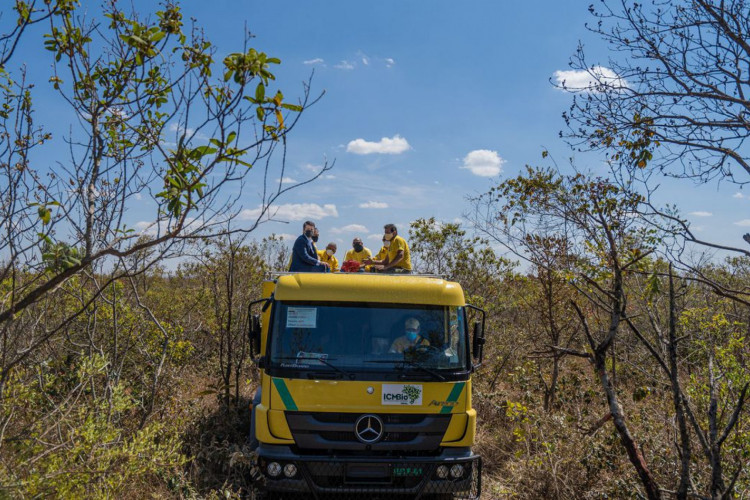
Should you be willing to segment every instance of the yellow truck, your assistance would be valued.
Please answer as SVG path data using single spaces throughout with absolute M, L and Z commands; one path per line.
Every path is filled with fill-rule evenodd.
M 476 428 L 476 413 L 471 404 L 471 374 L 481 362 L 484 339 L 485 311 L 467 304 L 460 284 L 434 276 L 345 273 L 283 273 L 263 283 L 262 297 L 250 304 L 249 334 L 261 381 L 252 403 L 250 438 L 262 476 L 257 483 L 256 497 L 305 498 L 479 498 L 481 491 L 481 458 L 472 452 Z M 469 316 L 476 319 L 470 333 Z

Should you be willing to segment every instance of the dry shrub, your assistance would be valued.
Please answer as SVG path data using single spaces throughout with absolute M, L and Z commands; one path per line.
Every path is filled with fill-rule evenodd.
M 189 459 L 184 476 L 185 484 L 197 494 L 208 497 L 218 494 L 241 495 L 251 492 L 250 475 L 253 455 L 247 444 L 250 425 L 250 417 L 249 406 L 254 388 L 247 386 L 242 389 L 241 399 L 236 406 L 228 407 L 220 403 L 222 396 L 220 392 L 214 392 L 209 389 L 198 389 L 201 385 L 194 385 L 193 389 L 198 395 L 199 405 L 192 409 L 190 422 L 183 436 L 183 452 Z

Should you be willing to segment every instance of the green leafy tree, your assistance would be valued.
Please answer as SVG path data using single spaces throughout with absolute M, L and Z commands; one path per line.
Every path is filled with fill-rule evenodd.
M 9 25 L 0 25 L 0 62 L 0 73 L 5 74 L 5 65 L 13 56 L 27 30 L 33 25 L 44 22 L 54 15 L 69 8 L 73 0 L 16 0 L 12 8 L 8 10 L 7 15 L 3 16 L 2 21 L 7 21 Z
M 507 180 L 475 200 L 476 213 L 486 217 L 474 219 L 478 229 L 523 257 L 525 247 L 519 244 L 541 234 L 567 242 L 566 254 L 576 255 L 569 262 L 570 282 L 589 303 L 585 308 L 574 301 L 572 305 L 580 320 L 587 344 L 584 350 L 555 346 L 556 350 L 588 360 L 601 384 L 615 429 L 648 497 L 661 499 L 661 490 L 629 426 L 613 380 L 614 365 L 607 362 L 620 331 L 621 322 L 626 315 L 625 279 L 629 269 L 653 251 L 656 240 L 653 230 L 640 225 L 632 215 L 637 213 L 644 197 L 604 178 L 593 178 L 580 174 L 565 176 L 549 170 L 529 168 L 526 173 Z M 592 307 L 602 314 L 586 314 Z M 533 264 L 542 265 L 538 259 Z
M 581 44 L 570 64 L 576 70 L 588 73 L 592 83 L 579 88 L 573 87 L 570 82 L 560 82 L 561 87 L 577 94 L 570 111 L 564 115 L 571 127 L 569 137 L 580 140 L 581 147 L 601 148 L 616 157 L 627 158 L 631 167 L 654 168 L 677 177 L 692 178 L 702 182 L 718 178 L 742 184 L 750 177 L 750 164 L 743 144 L 750 133 L 746 117 L 748 105 L 748 83 L 744 76 L 750 48 L 745 38 L 749 30 L 750 6 L 742 0 L 670 0 L 654 3 L 637 3 L 615 0 L 592 5 L 590 10 L 597 21 L 589 29 L 607 43 L 611 50 L 611 56 L 606 64 L 611 71 L 602 71 L 602 64 L 591 63 Z M 659 146 L 656 163 L 648 164 L 655 146 Z
M 3 232 L 0 249 L 10 257 L 4 260 L 0 278 L 12 276 L 15 291 L 0 308 L 0 323 L 6 322 L 68 278 L 106 259 L 116 263 L 145 248 L 156 248 L 152 261 L 179 253 L 178 243 L 186 239 L 227 233 L 227 222 L 239 215 L 238 195 L 229 194 L 228 185 L 240 185 L 257 163 L 271 169 L 270 156 L 277 147 L 285 145 L 285 138 L 308 103 L 307 90 L 300 103 L 287 103 L 281 91 L 269 92 L 274 78 L 272 67 L 281 61 L 253 48 L 229 54 L 221 61 L 214 61 L 214 47 L 197 29 L 185 30 L 179 7 L 171 3 L 147 20 L 119 9 L 117 2 L 106 3 L 100 20 L 87 21 L 77 12 L 77 2 L 64 2 L 49 16 L 50 28 L 44 43 L 54 62 L 50 82 L 79 124 L 67 139 L 71 156 L 52 170 L 40 169 L 29 158 L 30 153 L 55 139 L 34 121 L 33 84 L 6 74 L 1 97 L 6 106 L 1 118 L 8 133 L 4 135 L 2 183 L 10 202 L 2 206 Z M 141 203 L 144 196 L 151 196 L 155 207 L 145 239 L 125 222 L 125 215 L 132 204 Z M 264 184 L 257 218 L 244 231 L 252 230 L 278 196 L 288 189 Z
M 179 5 L 168 1 L 150 14 L 124 10 L 118 1 L 106 1 L 102 7 L 82 6 L 75 0 L 12 2 L 2 8 L 0 19 L 7 24 L 0 38 L 0 254 L 0 458 L 3 465 L 3 487 L 13 496 L 118 497 L 129 482 L 174 476 L 185 459 L 180 453 L 179 423 L 186 413 L 175 400 L 185 388 L 182 375 L 193 375 L 188 362 L 205 369 L 195 350 L 202 342 L 200 321 L 187 306 L 195 304 L 196 296 L 182 296 L 160 264 L 167 257 L 185 258 L 192 242 L 251 233 L 269 215 L 273 202 L 290 188 L 267 180 L 284 177 L 284 158 L 274 161 L 302 112 L 314 102 L 305 83 L 300 98 L 290 102 L 273 82 L 278 59 L 248 44 L 217 60 L 217 49 L 196 25 L 185 25 Z M 217 311 L 217 332 L 221 339 L 223 377 L 239 381 L 243 358 L 243 326 L 238 304 L 248 292 L 231 282 L 243 277 L 221 268 L 231 281 L 220 289 L 234 291 L 230 318 Z M 31 81 L 21 68 L 17 47 L 32 40 L 43 23 L 47 25 L 42 55 L 33 63 L 53 69 L 43 82 Z M 56 125 L 41 126 L 35 107 L 43 85 L 64 108 Z M 242 191 L 251 179 L 260 195 L 252 211 L 242 212 Z M 134 208 L 154 207 L 143 224 L 133 227 L 129 217 Z M 89 367 L 79 377 L 71 376 L 82 366 Z M 54 154 L 54 166 L 41 160 Z
M 468 294 L 470 299 L 478 304 L 482 301 L 491 302 L 497 291 L 492 292 L 493 283 L 496 288 L 514 267 L 509 260 L 496 255 L 486 240 L 476 237 L 469 237 L 459 224 L 439 222 L 433 217 L 428 219 L 420 218 L 411 223 L 409 231 L 409 242 L 414 267 L 418 272 L 441 275 L 460 282 Z

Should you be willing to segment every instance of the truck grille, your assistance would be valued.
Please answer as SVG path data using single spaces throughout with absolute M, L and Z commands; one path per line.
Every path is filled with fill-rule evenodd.
M 424 451 L 437 449 L 449 424 L 451 415 L 424 414 L 377 414 L 383 421 L 384 435 L 379 441 L 368 445 L 359 441 L 354 433 L 355 423 L 362 413 L 286 412 L 287 422 L 297 445 L 301 450 L 359 450 L 384 451 Z

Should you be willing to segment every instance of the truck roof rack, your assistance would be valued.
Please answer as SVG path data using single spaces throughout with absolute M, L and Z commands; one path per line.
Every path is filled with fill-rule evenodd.
M 446 279 L 444 275 L 424 273 L 411 273 L 407 274 L 391 273 L 382 273 L 360 272 L 338 272 L 336 273 L 318 273 L 316 274 L 335 275 L 352 275 L 389 276 L 400 276 L 407 277 L 430 278 Z M 280 276 L 298 274 L 308 274 L 306 273 L 283 271 L 270 271 L 266 274 L 268 278 L 275 278 Z

